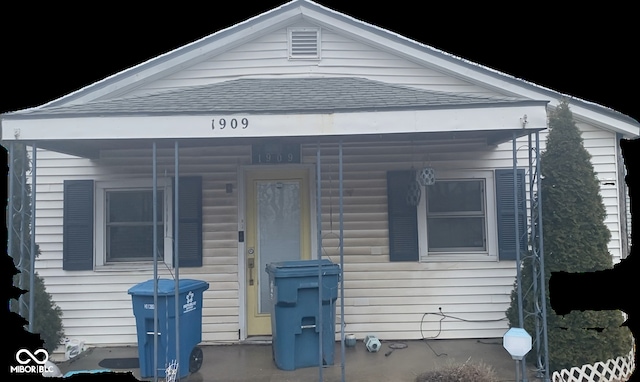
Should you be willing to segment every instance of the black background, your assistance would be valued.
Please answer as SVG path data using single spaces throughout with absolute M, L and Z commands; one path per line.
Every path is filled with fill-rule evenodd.
M 487 4 L 464 6 L 457 2 L 418 2 L 403 0 L 379 3 L 350 1 L 320 0 L 321 4 L 359 19 L 453 54 L 551 89 L 609 107 L 639 120 L 637 57 L 638 34 L 634 13 L 629 5 L 627 9 L 599 3 L 597 7 L 584 3 L 577 7 L 551 2 L 522 2 L 509 8 Z M 87 3 L 83 6 L 54 3 L 40 4 L 27 2 L 4 6 L 0 34 L 2 41 L 0 56 L 2 68 L 0 113 L 42 104 L 132 66 L 280 5 L 283 1 L 266 0 L 258 3 L 232 2 L 209 2 L 205 5 L 182 2 L 148 4 L 144 8 L 135 3 Z
M 472 6 L 458 2 L 419 2 L 404 0 L 389 2 L 318 0 L 321 4 L 422 43 L 545 87 L 611 108 L 639 120 L 638 93 L 639 78 L 637 60 L 638 36 L 636 14 L 629 4 L 624 8 L 604 2 L 574 6 L 558 2 L 520 2 L 507 8 L 481 2 Z M 205 5 L 187 2 L 149 3 L 143 7 L 137 3 L 93 2 L 70 5 L 54 2 L 40 3 L 34 2 L 4 3 L 0 13 L 0 112 L 17 110 L 42 104 L 130 67 L 280 5 L 282 1 L 266 0 L 258 3 L 210 1 Z M 21 336 L 20 346 L 40 347 L 25 333 L 20 334 L 21 323 L 11 321 L 5 328 L 5 332 Z M 3 349 L 2 361 L 9 360 L 14 354 Z M 10 272 L 10 259 L 6 256 L 3 271 Z M 632 283 L 632 277 L 620 276 L 619 280 Z M 629 265 L 627 274 L 636 275 L 637 271 Z M 615 290 L 634 290 L 626 285 Z M 5 297 L 4 283 L 2 292 L 3 302 Z

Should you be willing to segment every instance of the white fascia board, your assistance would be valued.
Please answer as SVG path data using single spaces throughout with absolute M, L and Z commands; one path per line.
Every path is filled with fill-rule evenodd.
M 407 38 L 398 34 L 343 14 L 335 13 L 341 17 L 335 18 L 309 8 L 305 8 L 304 14 L 319 24 L 325 27 L 339 30 L 349 37 L 380 49 L 394 53 L 419 64 L 424 65 L 485 88 L 504 94 L 523 97 L 534 100 L 549 101 L 550 106 L 557 106 L 560 98 L 567 98 L 574 115 L 578 118 L 602 128 L 621 133 L 626 136 L 640 136 L 640 127 L 633 124 L 575 104 L 571 104 L 571 99 L 575 99 L 593 106 L 608 109 L 607 107 L 591 102 L 579 99 L 512 76 Z M 373 31 L 358 27 L 357 23 L 370 27 Z M 513 81 L 523 82 L 522 87 Z M 384 34 L 395 38 L 383 38 Z M 550 97 L 549 92 L 558 95 Z M 342 18 L 353 21 L 351 23 L 346 21 Z
M 273 10 L 219 31 L 176 49 L 158 56 L 66 95 L 36 108 L 40 109 L 46 106 L 57 106 L 84 103 L 104 97 L 116 92 L 121 92 L 126 89 L 136 87 L 145 82 L 159 78 L 219 54 L 255 37 L 286 24 L 290 20 L 300 15 L 300 11 L 296 8 L 264 18 L 269 13 L 275 13 L 279 8 Z M 242 28 L 246 24 L 254 21 L 254 25 Z M 240 29 L 233 33 L 227 33 L 232 29 Z M 198 44 L 203 44 L 197 48 L 192 47 Z M 207 44 L 205 40 L 213 40 Z M 254 20 L 260 17 L 264 20 Z M 220 37 L 221 34 L 227 34 Z M 167 56 L 176 56 L 171 58 Z
M 526 129 L 545 129 L 547 125 L 547 114 L 544 104 L 532 105 L 483 107 L 460 109 L 423 110 L 318 114 L 248 114 L 197 116 L 130 116 L 4 120 L 3 125 L 3 140 L 13 140 L 17 139 L 26 141 L 57 140 L 144 139 L 274 137 L 297 136 L 324 136 L 432 132 L 493 131 L 523 129 L 522 118 L 527 115 Z M 225 128 L 221 130 L 220 119 L 225 121 Z

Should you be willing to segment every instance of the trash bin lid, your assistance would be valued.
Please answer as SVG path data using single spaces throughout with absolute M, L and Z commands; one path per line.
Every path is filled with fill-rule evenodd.
M 279 262 L 267 264 L 266 271 L 270 274 L 276 277 L 292 277 L 313 276 L 318 275 L 318 267 L 321 266 L 323 275 L 336 275 L 340 273 L 340 269 L 338 264 L 335 264 L 325 258 L 321 260 L 300 260 Z
M 138 284 L 130 288 L 127 292 L 131 295 L 144 296 L 154 296 L 154 280 L 151 279 Z M 179 293 L 187 292 L 191 290 L 198 289 L 206 290 L 210 286 L 207 282 L 199 280 L 187 279 L 179 279 Z M 158 279 L 158 296 L 170 296 L 175 294 L 175 280 L 169 279 Z

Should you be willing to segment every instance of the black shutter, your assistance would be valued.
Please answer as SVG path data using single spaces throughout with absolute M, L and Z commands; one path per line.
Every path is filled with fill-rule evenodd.
M 64 192 L 63 209 L 63 270 L 93 270 L 93 265 L 94 249 L 93 245 L 94 219 L 94 184 L 93 180 L 65 180 L 63 188 Z
M 389 241 L 390 261 L 419 261 L 418 242 L 417 215 L 417 207 L 408 204 L 406 200 L 408 188 L 411 178 L 411 171 L 388 171 L 387 176 L 388 218 L 389 224 Z
M 174 242 L 174 265 L 175 263 L 175 254 L 178 253 L 180 267 L 202 267 L 202 178 L 198 176 L 192 177 L 180 177 L 178 194 L 179 200 L 179 215 L 178 224 L 179 228 L 178 247 L 177 253 Z M 175 191 L 175 178 L 174 180 L 174 193 Z M 174 238 L 175 236 L 175 226 L 174 228 Z
M 495 169 L 496 193 L 497 217 L 498 233 L 499 255 L 500 260 L 516 260 L 516 242 L 515 219 L 513 169 Z M 525 173 L 523 169 L 517 169 L 517 176 L 518 208 L 518 232 L 521 256 L 525 255 L 525 251 L 527 247 L 527 231 Z

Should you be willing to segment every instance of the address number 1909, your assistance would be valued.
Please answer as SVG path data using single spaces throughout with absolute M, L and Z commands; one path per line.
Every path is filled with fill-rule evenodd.
M 215 118 L 211 120 L 211 129 L 213 130 L 217 129 L 222 130 L 226 128 L 237 129 L 245 129 L 249 126 L 249 122 L 248 118 L 244 118 L 240 119 L 234 118 L 229 119 L 223 118 L 215 119 Z

